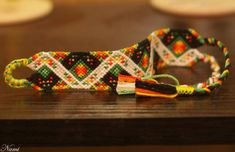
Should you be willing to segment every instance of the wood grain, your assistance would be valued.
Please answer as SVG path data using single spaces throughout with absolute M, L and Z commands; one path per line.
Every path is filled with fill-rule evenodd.
M 146 98 L 136 98 L 132 96 L 118 96 L 114 93 L 69 90 L 64 92 L 38 93 L 31 89 L 13 89 L 4 84 L 2 76 L 0 79 L 0 143 L 18 143 L 24 145 L 115 145 L 142 144 L 178 144 L 235 143 L 234 129 L 235 125 L 235 89 L 234 70 L 231 69 L 230 77 L 221 88 L 209 96 L 195 97 L 181 97 L 174 99 Z M 204 36 L 215 36 L 226 44 L 231 51 L 231 59 L 235 57 L 233 50 L 235 48 L 234 37 L 235 16 L 228 16 L 217 18 L 191 18 L 166 15 L 152 9 L 148 2 L 143 0 L 136 1 L 132 0 L 118 2 L 112 1 L 108 2 L 104 1 L 94 3 L 83 1 L 66 1 L 58 0 L 55 4 L 55 11 L 45 19 L 25 24 L 10 26 L 0 27 L 0 73 L 3 73 L 5 65 L 14 59 L 28 57 L 42 50 L 73 51 L 106 50 L 113 50 L 131 45 L 141 40 L 154 30 L 165 27 L 180 28 L 194 27 Z M 182 83 L 194 83 L 205 80 L 210 74 L 209 66 L 199 64 L 192 69 L 178 68 L 165 68 L 160 73 L 170 73 L 176 75 Z M 31 71 L 23 68 L 15 71 L 15 76 L 20 78 L 28 76 Z M 223 63 L 220 52 L 214 48 L 202 48 L 202 50 L 209 52 L 219 58 L 220 63 Z

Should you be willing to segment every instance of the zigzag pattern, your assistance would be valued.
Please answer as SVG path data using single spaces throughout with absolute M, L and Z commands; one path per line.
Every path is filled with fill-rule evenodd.
M 21 88 L 31 86 L 38 90 L 52 90 L 73 88 L 77 89 L 116 90 L 117 83 L 122 83 L 117 89 L 119 91 L 125 91 L 121 93 L 133 93 L 154 96 L 165 91 L 153 90 L 153 84 L 148 85 L 147 90 L 145 84 L 136 82 L 136 80 L 144 80 L 143 76 L 149 76 L 146 78 L 157 78 L 152 74 L 156 74 L 158 69 L 166 65 L 175 66 L 191 66 L 199 61 L 209 63 L 212 71 L 212 75 L 207 81 L 191 85 L 179 85 L 178 80 L 177 83 L 176 90 L 178 95 L 194 95 L 208 94 L 216 88 L 220 87 L 229 74 L 230 60 L 228 50 L 221 41 L 219 41 L 214 38 L 204 38 L 198 34 L 194 29 L 171 29 L 167 28 L 165 29 L 161 29 L 154 32 L 141 42 L 130 47 L 114 51 L 102 51 L 80 52 L 41 52 L 27 59 L 17 59 L 8 64 L 4 72 L 5 81 L 10 87 Z M 201 53 L 196 49 L 204 45 L 216 46 L 223 53 L 225 60 L 225 64 L 222 73 L 220 73 L 220 67 L 215 58 L 205 53 Z M 19 66 L 27 66 L 36 72 L 26 79 L 15 79 L 12 75 L 12 71 Z M 155 82 L 157 86 L 165 86 L 163 85 L 159 85 L 157 81 L 150 79 L 148 83 Z M 119 74 L 124 75 L 123 80 L 117 80 Z M 135 90 L 138 84 L 140 84 L 137 88 L 146 90 Z M 160 87 L 164 90 L 165 87 Z
M 45 66 L 47 67 L 53 72 L 68 85 L 72 88 L 77 89 L 89 89 L 102 78 L 108 72 L 116 65 L 119 65 L 126 71 L 131 75 L 141 77 L 146 75 L 146 72 L 144 71 L 135 63 L 128 57 L 123 53 L 119 51 L 113 51 L 113 53 L 108 57 L 93 71 L 84 79 L 80 81 L 67 69 L 59 62 L 51 56 L 50 52 L 42 52 L 42 55 L 33 62 L 27 65 L 30 68 L 35 71 L 39 71 L 39 69 Z M 50 63 L 51 65 L 48 64 Z
M 168 30 L 166 29 L 162 31 L 153 32 L 149 38 L 133 46 L 119 50 L 113 51 L 103 51 L 81 52 L 42 52 L 35 55 L 31 58 L 28 67 L 37 72 L 27 79 L 36 89 L 40 90 L 63 89 L 69 88 L 78 89 L 86 89 L 105 90 L 116 89 L 117 82 L 119 74 L 132 75 L 130 76 L 138 77 L 149 76 L 155 74 L 157 69 L 165 65 L 178 66 L 189 66 L 205 58 L 204 54 L 201 54 L 196 48 L 203 44 L 197 34 L 189 30 Z M 218 69 L 215 73 L 217 74 Z
M 153 58 L 150 53 L 149 47 L 145 47 L 150 45 L 149 40 L 144 40 L 138 44 L 133 47 L 120 50 L 112 51 L 106 51 L 80 52 L 41 52 L 35 55 L 30 59 L 31 61 L 27 66 L 34 71 L 38 71 L 28 78 L 28 80 L 33 83 L 36 89 L 40 90 L 63 89 L 67 88 L 80 89 L 88 89 L 105 90 L 115 88 L 117 82 L 118 74 L 122 73 L 138 77 L 146 76 L 153 73 L 153 66 L 148 66 L 153 63 Z

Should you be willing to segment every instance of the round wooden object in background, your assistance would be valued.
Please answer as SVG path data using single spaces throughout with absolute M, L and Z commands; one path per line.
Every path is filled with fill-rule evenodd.
M 39 18 L 45 16 L 51 12 L 53 8 L 53 4 L 51 0 L 1 0 L 0 3 L 0 25 L 6 25 L 24 22 Z
M 161 11 L 173 14 L 188 16 L 215 16 L 226 15 L 230 14 L 235 13 L 235 0 L 193 0 L 195 1 L 189 0 L 150 0 L 151 5 L 155 8 Z

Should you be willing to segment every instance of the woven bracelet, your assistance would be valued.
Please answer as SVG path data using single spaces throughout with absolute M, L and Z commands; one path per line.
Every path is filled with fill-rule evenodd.
M 27 59 L 16 59 L 6 66 L 4 74 L 5 82 L 10 86 L 16 88 L 22 88 L 30 86 L 37 90 L 43 90 L 45 91 L 67 89 L 85 89 L 102 91 L 107 90 L 111 90 L 115 91 L 119 94 L 135 94 L 138 96 L 147 96 L 172 98 L 181 95 L 199 95 L 208 94 L 216 88 L 220 87 L 229 73 L 230 60 L 227 48 L 219 41 L 214 38 L 204 38 L 198 34 L 194 29 L 171 29 L 167 28 L 155 31 L 149 35 L 146 39 L 130 47 L 113 51 L 101 51 L 79 52 L 40 52 Z M 213 74 L 206 81 L 192 85 L 181 85 L 174 76 L 167 74 L 163 74 L 157 75 L 159 69 L 168 66 L 191 67 L 199 61 L 209 63 Z M 221 73 L 220 67 L 215 58 L 208 54 L 202 53 L 197 49 L 204 45 L 215 46 L 222 52 L 225 59 L 225 64 Z M 20 66 L 25 66 L 35 71 L 31 76 L 25 79 L 15 79 L 12 75 L 13 70 Z M 156 80 L 163 77 L 173 79 L 177 84 L 164 84 Z

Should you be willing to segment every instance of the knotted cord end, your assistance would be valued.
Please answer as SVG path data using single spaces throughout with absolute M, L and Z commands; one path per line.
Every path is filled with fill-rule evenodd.
M 12 74 L 14 69 L 15 70 L 17 67 L 26 66 L 28 63 L 28 59 L 19 59 L 15 60 L 8 64 L 5 69 L 4 74 L 5 82 L 10 86 L 14 88 L 22 88 L 26 87 L 30 85 L 28 80 L 26 79 L 15 79 Z
M 177 94 L 180 95 L 192 95 L 194 92 L 195 90 L 196 89 L 191 86 L 181 85 L 178 86 L 176 86 Z

